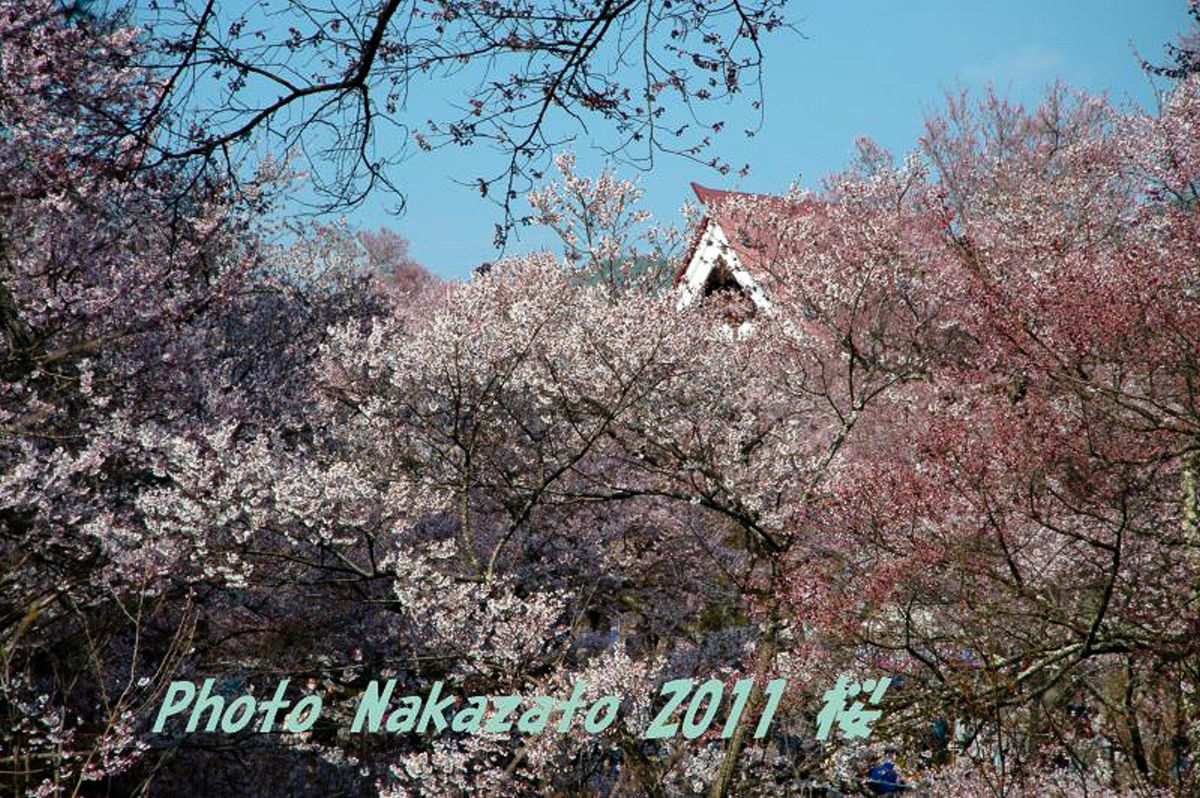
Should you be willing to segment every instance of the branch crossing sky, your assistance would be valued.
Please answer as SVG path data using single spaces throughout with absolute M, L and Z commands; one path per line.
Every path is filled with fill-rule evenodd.
M 1152 61 L 1162 61 L 1164 43 L 1172 42 L 1187 25 L 1186 0 L 990 0 L 966 3 L 956 0 L 914 0 L 910 2 L 843 2 L 839 0 L 794 0 L 791 12 L 801 35 L 779 33 L 767 40 L 764 80 L 765 116 L 757 136 L 747 139 L 741 131 L 755 124 L 756 116 L 746 108 L 731 108 L 714 152 L 733 164 L 750 163 L 747 177 L 725 176 L 679 157 L 660 156 L 642 179 L 647 205 L 662 221 L 676 221 L 692 180 L 717 188 L 783 193 L 795 179 L 815 189 L 822 177 L 847 165 L 859 135 L 869 136 L 901 158 L 913 146 L 929 113 L 940 108 L 946 91 L 962 86 L 979 93 L 990 81 L 1001 95 L 1033 104 L 1047 85 L 1060 77 L 1070 86 L 1147 106 L 1155 103 L 1155 87 L 1139 67 L 1134 50 Z M 464 277 L 478 264 L 498 257 L 491 241 L 499 210 L 465 183 L 497 169 L 500 160 L 486 150 L 469 148 L 416 154 L 395 174 L 407 197 L 407 210 L 399 217 L 388 215 L 395 199 L 379 196 L 349 217 L 353 223 L 373 227 L 386 223 L 411 240 L 414 256 L 442 277 Z M 448 103 L 463 104 L 463 86 L 443 80 L 410 97 L 409 109 L 415 128 L 426 118 L 436 118 Z M 549 231 L 526 229 L 508 245 L 510 254 L 556 245 Z M 605 161 L 587 134 L 580 133 L 574 146 L 583 173 L 598 170 Z

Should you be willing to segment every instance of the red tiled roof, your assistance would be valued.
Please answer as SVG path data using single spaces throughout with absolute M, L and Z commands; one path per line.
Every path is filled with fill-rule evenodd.
M 725 191 L 706 187 L 693 182 L 691 186 L 700 202 L 705 205 L 706 212 L 678 270 L 675 279 L 675 285 L 680 284 L 710 221 L 714 221 L 721 227 L 742 264 L 760 284 L 764 275 L 759 267 L 779 254 L 780 241 L 770 228 L 770 217 L 791 217 L 811 213 L 820 207 L 820 203 L 810 200 L 799 201 L 773 195 Z

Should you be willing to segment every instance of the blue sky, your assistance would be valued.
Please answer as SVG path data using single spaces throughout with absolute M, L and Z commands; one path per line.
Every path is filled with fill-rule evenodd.
M 1155 89 L 1138 66 L 1133 50 L 1159 61 L 1163 44 L 1174 39 L 1186 24 L 1186 0 L 994 0 L 989 2 L 792 0 L 790 12 L 802 36 L 780 34 L 767 41 L 764 83 L 766 110 L 762 131 L 751 140 L 738 133 L 752 118 L 748 112 L 731 114 L 727 132 L 717 140 L 715 152 L 733 164 L 749 163 L 752 171 L 745 178 L 725 177 L 681 158 L 661 157 L 642 179 L 647 207 L 663 220 L 677 220 L 692 179 L 717 188 L 782 193 L 795 180 L 816 187 L 824 175 L 845 167 L 859 135 L 869 136 L 899 156 L 912 149 L 927 115 L 938 109 L 945 91 L 961 86 L 977 91 L 991 82 L 1003 96 L 1034 103 L 1046 85 L 1061 77 L 1071 86 L 1109 94 L 1115 101 L 1153 105 Z M 477 264 L 497 257 L 490 240 L 499 211 L 470 188 L 456 184 L 498 167 L 485 150 L 423 152 L 406 161 L 394 174 L 407 197 L 407 209 L 401 217 L 388 214 L 394 201 L 379 196 L 351 215 L 350 222 L 366 226 L 389 225 L 411 240 L 413 255 L 443 277 L 465 277 Z M 433 84 L 414 94 L 408 109 L 414 119 L 430 118 L 458 97 L 451 86 Z M 526 230 L 508 246 L 509 254 L 555 244 L 548 232 Z M 582 165 L 596 170 L 603 162 L 585 135 L 574 146 Z

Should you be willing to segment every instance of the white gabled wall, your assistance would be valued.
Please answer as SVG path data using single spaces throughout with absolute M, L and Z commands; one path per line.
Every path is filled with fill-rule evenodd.
M 689 306 L 701 296 L 705 284 L 719 257 L 724 257 L 733 276 L 760 310 L 770 310 L 771 304 L 761 288 L 744 267 L 719 224 L 715 220 L 710 219 L 688 265 L 677 289 L 676 309 L 681 310 Z
M 718 225 L 711 219 L 707 221 L 699 243 L 695 249 L 685 271 L 684 275 L 677 288 L 676 309 L 681 310 L 691 305 L 700 295 L 710 272 L 721 252 L 716 240 L 717 235 L 723 236 Z

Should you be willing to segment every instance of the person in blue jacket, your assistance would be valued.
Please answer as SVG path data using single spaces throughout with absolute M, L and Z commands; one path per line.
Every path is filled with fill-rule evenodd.
M 893 761 L 899 752 L 894 748 L 888 747 L 885 751 L 885 757 L 883 762 L 871 768 L 868 774 L 868 785 L 871 791 L 876 794 L 893 794 L 901 792 L 904 788 L 904 783 Z

